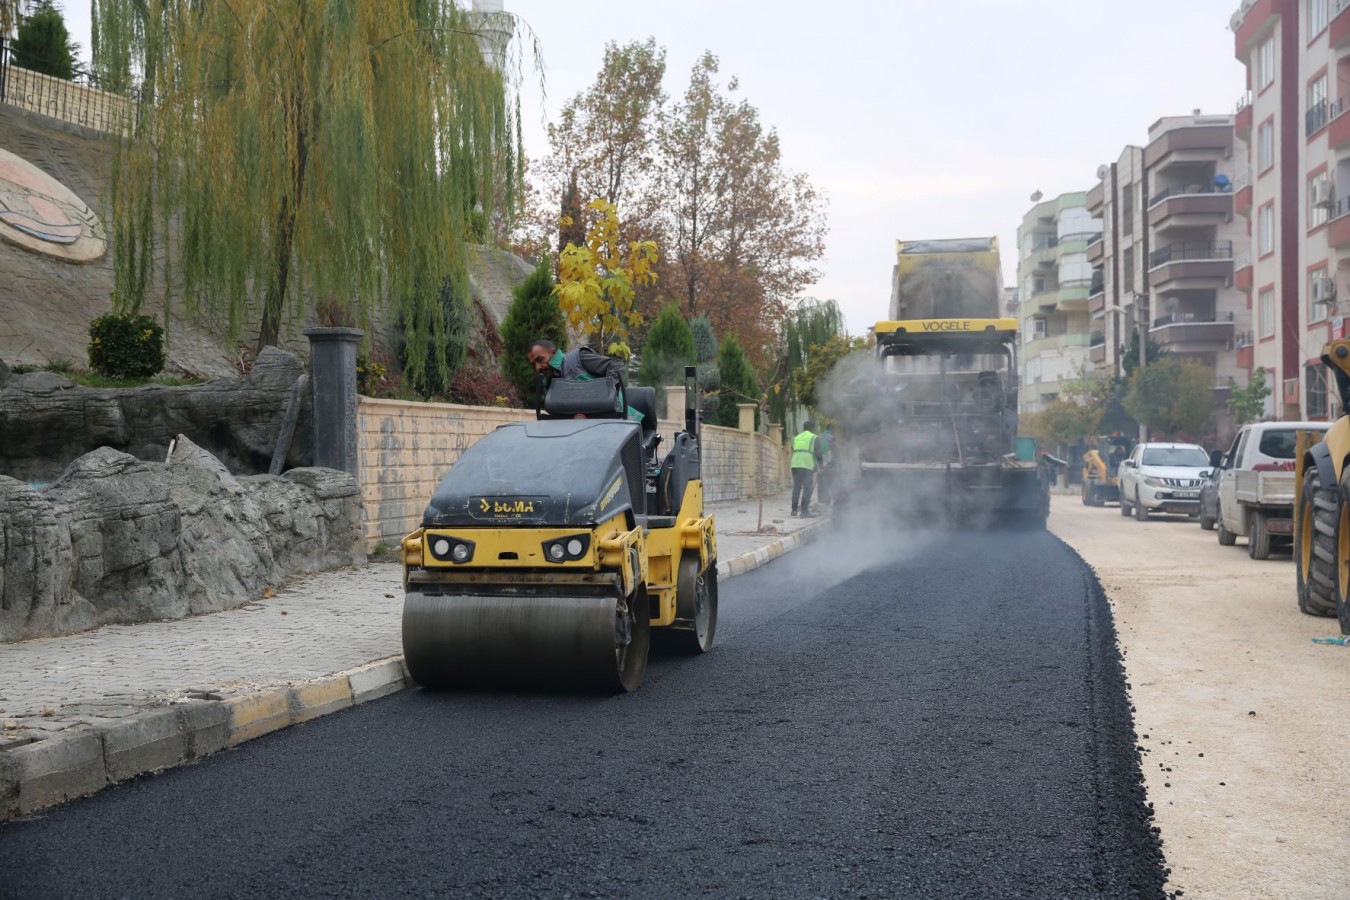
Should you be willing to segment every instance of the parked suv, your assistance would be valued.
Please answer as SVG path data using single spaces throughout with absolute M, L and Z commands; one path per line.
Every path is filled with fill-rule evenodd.
M 1137 445 L 1129 457 L 1121 463 L 1118 474 L 1121 516 L 1134 515 L 1137 520 L 1144 522 L 1152 512 L 1180 513 L 1194 517 L 1199 515 L 1199 492 L 1204 478 L 1211 469 L 1209 455 L 1199 444 L 1146 442 Z

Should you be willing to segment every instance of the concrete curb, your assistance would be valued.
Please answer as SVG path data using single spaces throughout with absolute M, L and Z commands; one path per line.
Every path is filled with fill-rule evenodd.
M 0 821 L 25 816 L 97 791 L 117 782 L 181 765 L 274 731 L 400 691 L 412 684 L 401 655 L 372 662 L 328 676 L 225 698 L 184 700 L 99 726 L 78 726 L 58 735 L 0 747 Z M 826 519 L 751 551 L 718 563 L 718 578 L 725 579 L 750 572 L 815 539 L 828 526 Z
M 106 726 L 78 726 L 58 735 L 0 749 L 0 821 L 30 814 L 97 791 L 116 782 L 178 766 L 273 731 L 399 691 L 411 684 L 401 657 L 393 657 L 315 680 L 279 686 L 240 696 L 210 700 L 193 699 L 136 714 Z

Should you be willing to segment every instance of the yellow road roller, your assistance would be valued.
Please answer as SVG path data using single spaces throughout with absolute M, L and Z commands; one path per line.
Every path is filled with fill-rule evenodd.
M 686 368 L 685 429 L 675 434 L 668 452 L 660 455 L 654 388 L 623 388 L 612 380 L 550 381 L 533 420 L 501 426 L 472 445 L 441 480 L 418 529 L 401 541 L 405 596 L 402 626 L 404 658 L 413 680 L 425 688 L 496 687 L 624 692 L 640 686 L 654 632 L 679 651 L 698 654 L 712 647 L 717 623 L 716 539 L 713 518 L 703 513 L 697 382 L 693 367 Z M 640 423 L 627 417 L 626 406 L 643 413 Z

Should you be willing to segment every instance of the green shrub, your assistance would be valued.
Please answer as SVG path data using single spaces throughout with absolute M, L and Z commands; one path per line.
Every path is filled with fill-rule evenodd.
M 89 361 L 91 366 L 97 373 L 114 378 L 148 378 L 160 372 L 165 365 L 164 344 L 164 332 L 162 326 L 149 316 L 115 313 L 110 313 L 92 320 L 90 327 Z

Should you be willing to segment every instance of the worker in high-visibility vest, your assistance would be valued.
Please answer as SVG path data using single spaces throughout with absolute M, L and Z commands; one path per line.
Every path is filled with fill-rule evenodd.
M 814 432 L 815 423 L 808 419 L 804 424 L 803 430 L 794 437 L 790 464 L 793 478 L 792 501 L 792 516 L 806 517 L 811 515 L 810 504 L 814 483 L 815 471 L 819 461 L 819 448 L 817 444 L 817 436 Z

